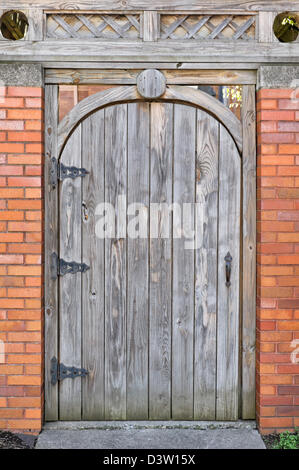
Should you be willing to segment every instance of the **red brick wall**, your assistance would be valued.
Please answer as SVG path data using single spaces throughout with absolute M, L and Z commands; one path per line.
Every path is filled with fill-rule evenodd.
M 292 90 L 282 89 L 263 89 L 258 92 L 257 102 L 258 130 L 258 201 L 257 214 L 258 248 L 257 267 L 258 273 L 257 290 L 257 414 L 260 428 L 263 433 L 292 429 L 299 424 L 299 353 L 291 362 L 291 354 L 299 345 L 299 102 L 292 100 Z M 293 340 L 298 340 L 297 346 Z
M 1 88 L 0 105 L 0 338 L 4 343 L 4 356 L 0 354 L 0 428 L 19 431 L 37 432 L 41 426 L 42 406 L 42 365 L 43 361 L 42 318 L 42 195 L 41 179 L 42 175 L 43 103 L 41 88 L 13 87 Z

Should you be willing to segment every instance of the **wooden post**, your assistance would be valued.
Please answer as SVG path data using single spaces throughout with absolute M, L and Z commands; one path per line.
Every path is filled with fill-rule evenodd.
M 273 30 L 273 24 L 275 17 L 277 13 L 275 12 L 259 12 L 258 21 L 258 41 L 264 43 L 278 42 L 278 41 L 275 36 Z
M 29 26 L 27 36 L 26 34 L 25 40 L 30 41 L 41 41 L 44 39 L 43 34 L 43 11 L 40 9 L 30 9 L 26 12 L 24 12 L 26 15 L 29 21 Z
M 156 41 L 158 40 L 160 31 L 159 32 L 160 26 L 160 16 L 158 12 L 154 11 L 145 11 L 144 13 L 143 22 L 144 20 L 143 27 L 143 40 L 146 41 Z

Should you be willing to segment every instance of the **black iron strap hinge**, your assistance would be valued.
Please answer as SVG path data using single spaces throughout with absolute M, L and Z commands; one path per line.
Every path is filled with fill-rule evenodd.
M 59 276 L 63 276 L 66 274 L 75 274 L 79 272 L 83 273 L 90 269 L 90 267 L 84 263 L 78 263 L 73 261 L 71 262 L 66 261 L 63 259 L 58 257 L 56 253 L 52 253 L 51 258 L 51 279 L 55 280 Z
M 62 363 L 59 363 L 56 357 L 51 358 L 51 384 L 55 386 L 58 381 L 61 381 L 67 378 L 69 378 L 73 379 L 77 377 L 86 377 L 89 373 L 86 369 L 66 366 Z
M 54 157 L 51 158 L 50 182 L 50 183 L 54 189 L 57 185 L 58 180 L 62 181 L 67 178 L 69 178 L 74 179 L 78 177 L 82 177 L 86 176 L 89 172 L 84 168 L 78 168 L 73 166 L 71 167 L 66 166 L 62 163 L 58 163 L 57 159 Z

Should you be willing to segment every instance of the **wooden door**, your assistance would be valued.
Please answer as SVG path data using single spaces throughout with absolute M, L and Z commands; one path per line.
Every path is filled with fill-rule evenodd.
M 61 163 L 68 167 L 84 168 L 89 172 L 85 177 L 67 178 L 59 182 L 59 257 L 69 262 L 85 263 L 89 267 L 87 271 L 62 275 L 57 279 L 59 302 L 57 355 L 61 364 L 88 370 L 88 376 L 62 380 L 56 384 L 56 418 L 63 420 L 214 420 L 233 420 L 238 418 L 239 402 L 240 207 L 241 161 L 239 150 L 228 128 L 209 113 L 194 106 L 161 100 L 113 104 L 91 114 L 80 123 L 67 141 L 61 156 Z M 99 236 L 97 224 L 113 207 L 114 215 L 105 238 Z M 151 216 L 159 205 L 157 218 Z M 134 227 L 136 213 L 140 217 Z M 102 212 L 104 202 L 107 206 L 106 212 Z M 134 203 L 140 204 L 137 213 Z M 192 91 L 193 96 L 203 92 Z

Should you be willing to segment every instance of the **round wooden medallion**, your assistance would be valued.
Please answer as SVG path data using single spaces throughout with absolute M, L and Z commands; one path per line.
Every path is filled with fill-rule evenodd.
M 166 79 L 164 75 L 160 71 L 153 69 L 148 69 L 140 73 L 137 78 L 137 87 L 139 94 L 145 98 L 152 98 L 150 99 L 158 98 L 164 94 L 166 90 Z

